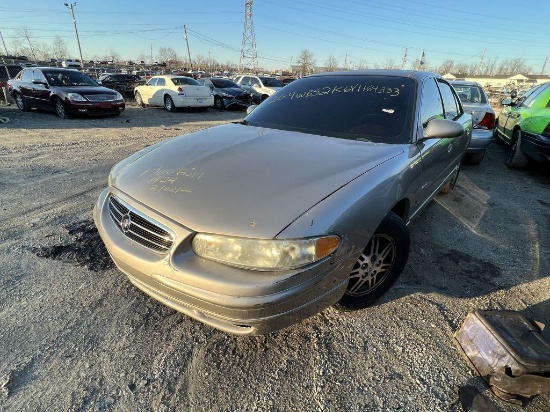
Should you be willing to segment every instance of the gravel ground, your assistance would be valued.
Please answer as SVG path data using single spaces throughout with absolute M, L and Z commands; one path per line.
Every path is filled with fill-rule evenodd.
M 156 141 L 241 118 L 243 111 L 169 112 L 160 109 L 129 106 L 121 116 L 112 118 L 62 120 L 50 113 L 23 113 L 12 107 L 0 107 L 0 116 L 10 117 L 10 123 L 0 124 L 0 400 L 0 410 L 13 411 L 185 411 L 337 411 L 403 410 L 408 411 L 462 411 L 458 398 L 459 389 L 471 385 L 483 393 L 490 404 L 502 411 L 550 411 L 550 394 L 538 396 L 523 408 L 497 400 L 472 372 L 453 343 L 452 336 L 472 309 L 512 309 L 544 323 L 550 323 L 550 171 L 538 166 L 519 171 L 504 167 L 505 148 L 493 144 L 481 166 L 464 165 L 456 188 L 451 194 L 438 197 L 411 225 L 412 243 L 410 259 L 400 280 L 386 297 L 373 307 L 355 312 L 341 312 L 333 307 L 293 327 L 266 336 L 242 337 L 228 336 L 161 305 L 135 288 L 109 261 L 91 224 L 93 203 L 105 185 L 109 169 L 122 158 Z M 548 329 L 542 334 L 550 340 Z

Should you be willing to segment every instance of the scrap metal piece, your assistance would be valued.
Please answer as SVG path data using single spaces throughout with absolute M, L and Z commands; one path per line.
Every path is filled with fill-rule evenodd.
M 550 343 L 543 338 L 540 332 L 540 328 L 516 311 L 490 311 L 476 310 L 468 314 L 462 326 L 455 334 L 455 340 L 459 348 L 470 362 L 472 367 L 480 374 L 489 385 L 494 394 L 505 401 L 517 403 L 522 401 L 522 397 L 527 398 L 543 393 L 550 392 Z

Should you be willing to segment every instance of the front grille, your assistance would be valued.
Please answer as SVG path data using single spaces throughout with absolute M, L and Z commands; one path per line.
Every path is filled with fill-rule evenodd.
M 153 251 L 163 253 L 168 251 L 174 243 L 174 236 L 168 230 L 158 223 L 129 206 L 114 196 L 109 196 L 109 211 L 111 218 L 115 224 L 122 232 L 128 238 Z
M 85 98 L 90 101 L 95 102 L 100 102 L 115 101 L 116 99 L 116 95 L 112 94 L 96 94 L 92 95 L 85 95 Z

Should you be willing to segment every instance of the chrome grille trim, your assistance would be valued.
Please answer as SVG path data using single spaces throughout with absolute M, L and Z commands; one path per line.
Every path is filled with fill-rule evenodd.
M 167 253 L 174 243 L 175 236 L 169 229 L 133 208 L 115 196 L 111 195 L 108 200 L 109 213 L 112 220 L 125 236 L 139 244 L 155 252 L 162 253 Z
M 116 95 L 114 94 L 96 94 L 92 95 L 84 95 L 85 98 L 90 101 L 96 102 L 100 102 L 115 101 L 116 99 Z

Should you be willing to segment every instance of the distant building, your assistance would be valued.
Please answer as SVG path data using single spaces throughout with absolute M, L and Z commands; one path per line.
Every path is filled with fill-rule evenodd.
M 458 73 L 447 73 L 441 76 L 447 80 L 457 80 L 474 81 L 486 87 L 502 87 L 511 85 L 520 86 L 532 86 L 550 81 L 550 75 L 528 75 L 518 74 L 510 76 L 511 75 L 497 75 L 493 76 L 481 75 L 465 75 Z

